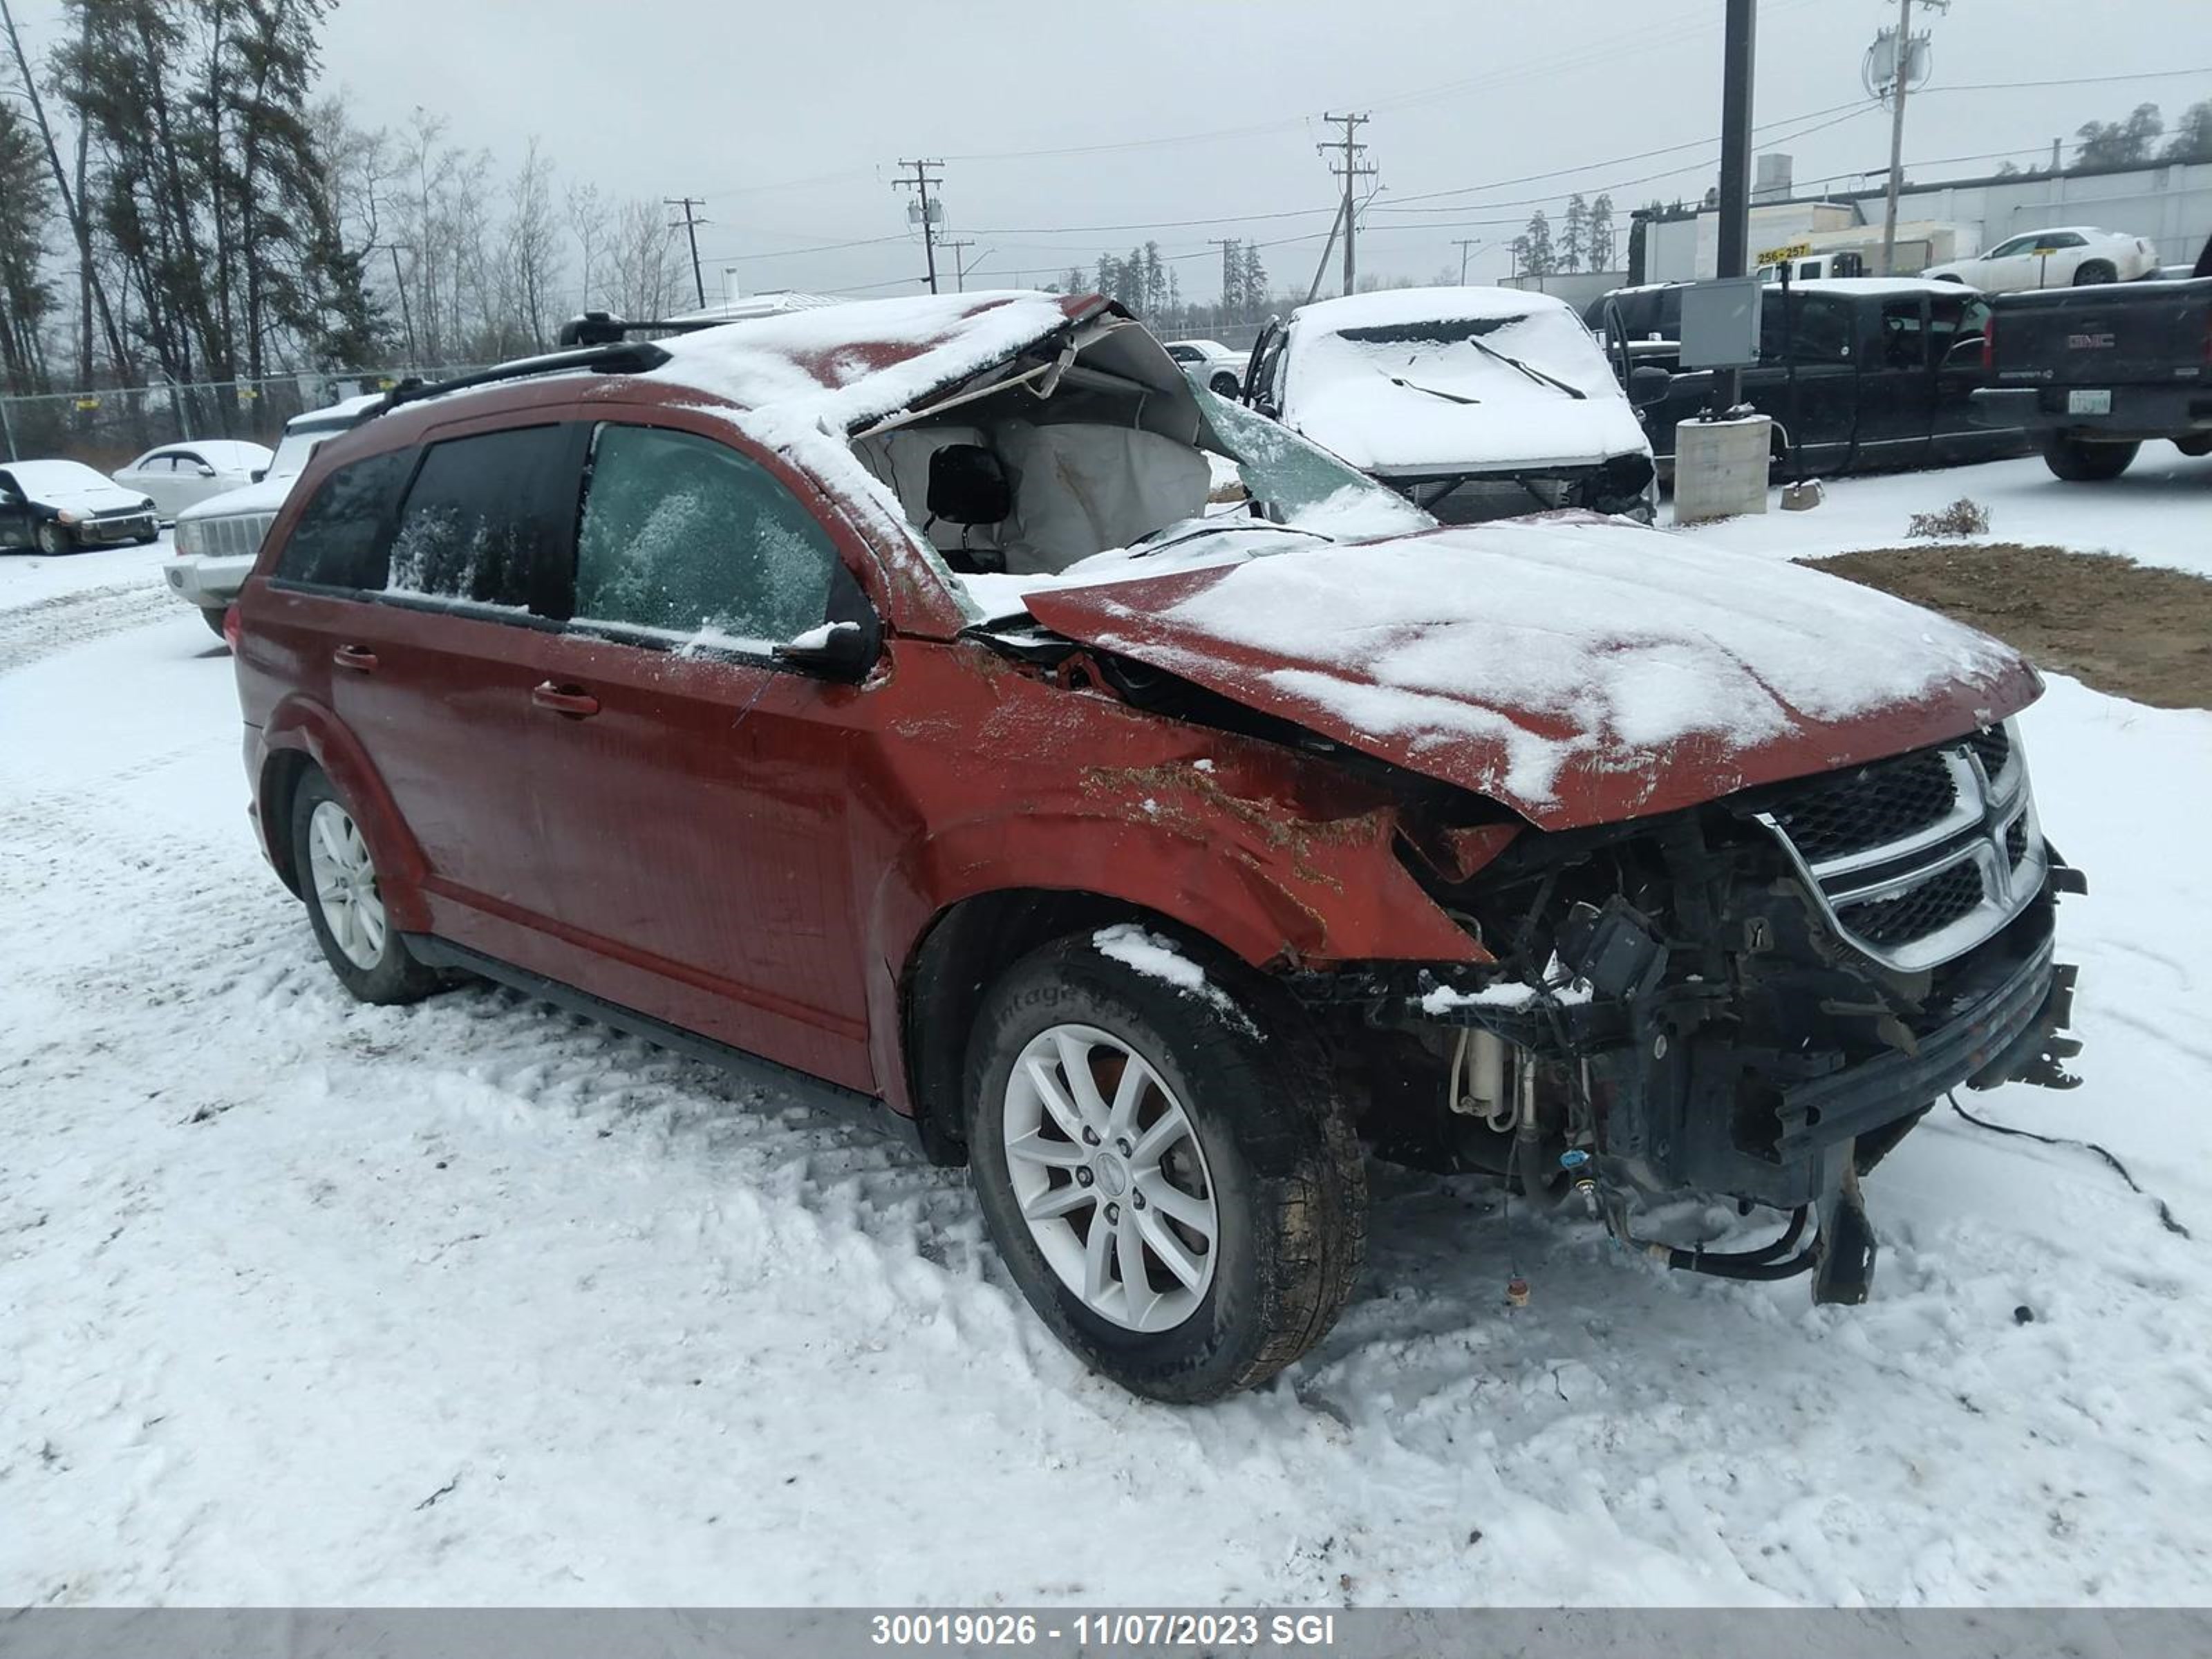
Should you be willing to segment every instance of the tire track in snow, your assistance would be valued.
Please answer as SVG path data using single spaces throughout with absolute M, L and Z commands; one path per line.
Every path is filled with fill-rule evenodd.
M 174 615 L 176 604 L 161 585 L 135 584 L 78 591 L 0 611 L 0 674 L 20 669 L 62 651 Z

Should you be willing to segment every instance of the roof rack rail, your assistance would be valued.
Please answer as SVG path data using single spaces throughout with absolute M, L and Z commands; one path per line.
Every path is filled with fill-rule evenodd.
M 507 362 L 453 379 L 434 382 L 411 377 L 392 388 L 369 412 L 371 416 L 383 415 L 405 404 L 466 389 L 534 376 L 580 369 L 612 374 L 642 374 L 669 362 L 669 354 L 649 342 L 617 342 L 611 344 L 597 343 Z
M 613 344 L 636 332 L 684 333 L 726 325 L 729 319 L 696 319 L 625 321 L 604 310 L 585 312 L 561 325 L 556 343 L 563 347 Z

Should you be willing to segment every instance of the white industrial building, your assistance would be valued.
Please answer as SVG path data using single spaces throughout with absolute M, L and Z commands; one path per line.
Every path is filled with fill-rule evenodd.
M 1996 175 L 1934 184 L 1908 182 L 1899 198 L 1898 269 L 1902 274 L 1980 252 L 2018 234 L 2061 225 L 2093 225 L 2151 239 L 2162 264 L 2191 264 L 2212 232 L 2212 162 Z M 1813 198 L 1790 195 L 1789 157 L 1761 156 L 1749 230 L 1753 251 L 1809 241 L 1827 252 L 1867 248 L 1866 271 L 1878 272 L 1884 210 L 1883 188 L 1826 192 Z M 1717 274 L 1717 211 L 1707 205 L 1643 214 L 1643 267 L 1633 280 L 1649 282 L 1709 278 Z

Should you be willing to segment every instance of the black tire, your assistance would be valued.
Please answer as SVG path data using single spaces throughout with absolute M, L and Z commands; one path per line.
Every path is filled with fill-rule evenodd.
M 225 629 L 223 611 L 202 607 L 198 610 L 203 619 L 215 635 L 228 645 L 228 637 Z
M 1231 959 L 1196 955 L 1219 1000 L 1139 972 L 1104 954 L 1088 933 L 1048 945 L 1013 965 L 990 991 L 972 1030 L 966 1075 L 971 1169 L 987 1225 L 1013 1276 L 1042 1321 L 1093 1370 L 1138 1395 L 1178 1404 L 1209 1401 L 1261 1382 L 1304 1353 L 1330 1329 L 1350 1297 L 1364 1250 L 1367 1198 L 1362 1152 L 1346 1109 L 1331 1091 L 1327 1055 L 1280 989 Z M 1005 1144 L 1009 1083 L 1024 1046 L 1054 1025 L 1092 1026 L 1138 1053 L 1182 1107 L 1194 1130 L 1217 1218 L 1210 1280 L 1193 1311 L 1169 1329 L 1140 1333 L 1099 1315 L 1053 1270 L 1020 1211 Z M 1090 1213 L 1091 1227 L 1106 1213 L 1103 1200 Z
M 289 829 L 294 869 L 314 934 L 335 974 L 356 999 L 374 1005 L 398 1005 L 419 1000 L 440 988 L 443 981 L 436 970 L 417 961 L 407 950 L 397 927 L 386 927 L 380 948 L 373 963 L 366 966 L 353 960 L 339 945 L 315 884 L 310 847 L 311 823 L 317 806 L 327 801 L 350 817 L 350 812 L 320 769 L 312 768 L 301 777 L 292 802 Z
M 2041 449 L 2048 468 L 2058 478 L 2070 482 L 2102 482 L 2117 478 L 2126 470 L 2140 449 L 2140 442 L 2094 442 L 2053 435 L 2044 440 Z
M 2074 286 L 2108 283 L 2117 281 L 2117 270 L 2110 262 L 2100 260 L 2088 260 L 2076 268 L 2072 281 Z
M 1209 390 L 1225 398 L 1234 399 L 1241 395 L 1242 388 L 1241 381 L 1234 375 L 1223 372 L 1213 376 L 1209 383 Z
M 69 528 L 54 520 L 46 520 L 39 524 L 34 533 L 34 541 L 39 552 L 50 556 L 65 555 L 76 550 L 76 537 Z

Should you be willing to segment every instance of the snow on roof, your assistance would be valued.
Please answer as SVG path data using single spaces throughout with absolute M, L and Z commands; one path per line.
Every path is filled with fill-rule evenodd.
M 378 392 L 360 394 L 293 417 L 286 424 L 286 431 L 302 430 L 311 431 L 349 424 L 359 419 L 372 408 L 384 401 L 386 394 Z
M 1007 358 L 1105 304 L 1096 297 L 1005 291 L 898 298 L 799 310 L 660 341 L 672 359 L 644 377 L 698 388 L 748 409 L 791 416 L 841 431 L 902 408 L 918 398 Z
M 1471 286 L 1390 289 L 1338 298 L 1298 307 L 1295 318 L 1314 328 L 1333 331 L 1427 321 L 1521 317 L 1551 310 L 1575 314 L 1565 301 L 1534 290 Z

